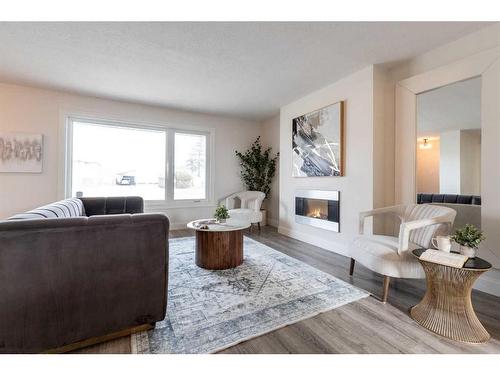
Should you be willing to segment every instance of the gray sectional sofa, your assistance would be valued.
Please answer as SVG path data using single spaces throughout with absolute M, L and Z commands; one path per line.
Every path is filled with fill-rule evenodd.
M 156 322 L 164 319 L 166 313 L 168 273 L 168 243 L 169 221 L 164 214 L 144 214 L 142 197 L 115 197 L 111 198 L 94 198 L 70 199 L 58 202 L 21 214 L 0 222 L 0 353 L 33 353 L 49 351 L 66 351 L 84 345 L 127 334 L 135 330 L 151 328 Z
M 461 228 L 467 224 L 471 224 L 480 229 L 481 227 L 481 196 L 471 195 L 445 194 L 419 193 L 417 196 L 417 204 L 433 204 L 448 207 L 454 209 L 457 213 L 452 230 L 455 230 Z

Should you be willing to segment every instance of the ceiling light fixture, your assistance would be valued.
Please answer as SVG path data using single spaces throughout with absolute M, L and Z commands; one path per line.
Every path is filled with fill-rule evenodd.
M 424 138 L 423 140 L 423 144 L 422 142 L 419 147 L 421 148 L 419 149 L 428 149 L 432 148 L 432 144 L 430 143 L 428 138 Z

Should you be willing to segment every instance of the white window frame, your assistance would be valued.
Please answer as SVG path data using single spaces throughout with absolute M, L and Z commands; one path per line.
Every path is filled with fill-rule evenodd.
M 146 211 L 157 211 L 169 208 L 212 207 L 216 205 L 214 198 L 214 173 L 215 169 L 214 156 L 214 150 L 215 130 L 212 128 L 201 128 L 182 125 L 168 126 L 164 124 L 158 124 L 105 119 L 88 116 L 74 115 L 65 115 L 64 128 L 64 155 L 62 173 L 64 198 L 68 198 L 72 196 L 72 168 L 73 146 L 73 123 L 78 122 L 122 128 L 140 129 L 161 131 L 165 131 L 165 143 L 166 147 L 165 164 L 165 200 L 144 200 Z M 189 134 L 206 135 L 206 160 L 205 169 L 206 174 L 205 191 L 205 199 L 180 199 L 174 200 L 175 138 L 175 132 Z

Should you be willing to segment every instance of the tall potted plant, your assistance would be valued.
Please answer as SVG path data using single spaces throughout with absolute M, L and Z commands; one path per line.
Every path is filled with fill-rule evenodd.
M 279 152 L 273 156 L 271 146 L 264 150 L 263 150 L 259 136 L 252 144 L 250 148 L 244 152 L 234 151 L 239 160 L 241 168 L 240 175 L 243 182 L 247 190 L 254 191 L 260 191 L 264 193 L 268 199 L 271 188 L 271 184 L 276 172 L 276 166 L 279 156 Z M 263 216 L 265 221 L 266 212 L 263 208 Z

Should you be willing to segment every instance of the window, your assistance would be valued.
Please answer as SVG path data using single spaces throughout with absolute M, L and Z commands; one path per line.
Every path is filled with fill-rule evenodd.
M 209 196 L 208 183 L 208 142 L 210 133 L 153 127 L 148 127 L 69 118 L 68 127 L 66 190 L 66 196 L 124 196 L 137 195 L 142 197 L 147 201 L 175 204 L 176 201 L 187 201 L 196 202 L 207 201 Z
M 206 199 L 206 135 L 176 132 L 175 135 L 175 154 L 174 195 L 174 199 Z

